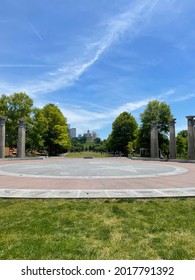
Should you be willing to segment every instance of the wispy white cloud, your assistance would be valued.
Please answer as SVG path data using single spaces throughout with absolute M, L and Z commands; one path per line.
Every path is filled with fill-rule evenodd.
M 71 124 L 79 129 L 79 133 L 82 133 L 88 129 L 92 130 L 101 129 L 106 125 L 111 125 L 112 123 L 118 115 L 125 111 L 131 113 L 135 115 L 136 110 L 138 113 L 142 108 L 144 111 L 144 107 L 147 106 L 148 102 L 152 101 L 153 100 L 161 100 L 159 99 L 166 100 L 171 95 L 175 94 L 176 90 L 171 89 L 166 91 L 159 94 L 154 95 L 148 98 L 138 100 L 134 102 L 128 102 L 120 106 L 111 108 L 105 108 L 99 112 L 90 111 L 88 110 L 84 110 L 81 108 L 76 108 L 73 106 L 68 105 L 70 106 L 63 105 L 60 107 L 65 116 L 68 116 L 68 120 Z M 137 121 L 139 122 L 138 118 Z
M 178 93 L 176 89 L 170 89 L 147 98 L 138 100 L 134 102 L 128 102 L 121 105 L 117 107 L 113 107 L 111 108 L 107 107 L 99 108 L 96 103 L 86 107 L 90 108 L 93 107 L 93 110 L 82 109 L 82 106 L 77 106 L 69 104 L 58 104 L 64 115 L 68 117 L 68 121 L 72 126 L 77 127 L 79 133 L 83 133 L 88 129 L 93 130 L 97 130 L 101 129 L 107 125 L 111 125 L 115 118 L 124 111 L 132 113 L 135 117 L 137 111 L 139 113 L 141 109 L 144 109 L 150 101 L 155 100 L 164 101 L 169 103 L 178 102 L 187 99 L 195 97 L 195 94 L 189 94 L 185 96 L 177 97 Z M 172 95 L 174 98 L 170 99 Z M 136 120 L 139 122 L 139 119 Z
M 68 116 L 68 122 L 70 122 L 72 126 L 77 127 L 79 131 L 79 133 L 82 133 L 88 129 L 93 130 L 97 130 L 102 128 L 106 125 L 111 124 L 118 115 L 125 111 L 131 113 L 135 112 L 140 109 L 145 107 L 148 103 L 150 101 L 155 99 L 159 99 L 159 95 L 162 98 L 166 99 L 166 97 L 170 95 L 175 93 L 175 91 L 171 90 L 169 90 L 156 96 L 153 96 L 149 98 L 143 99 L 133 102 L 129 102 L 117 107 L 113 108 L 104 108 L 104 110 L 100 112 L 96 112 L 82 109 L 83 108 L 76 108 L 73 106 L 60 105 L 60 107 L 62 111 L 65 116 Z
M 176 93 L 176 89 L 169 89 L 169 90 L 159 95 L 158 96 L 158 100 L 161 101 L 165 101 L 167 98 L 168 97 Z
M 81 75 L 85 72 L 96 62 L 97 62 L 103 53 L 110 48 L 111 45 L 119 40 L 126 32 L 130 33 L 132 37 L 137 33 L 144 24 L 144 22 L 149 16 L 153 11 L 158 4 L 159 0 L 139 0 L 135 5 L 130 7 L 127 11 L 112 18 L 103 24 L 103 34 L 100 39 L 93 39 L 86 47 L 86 51 L 84 57 L 80 57 L 71 63 L 64 62 L 65 66 L 57 69 L 51 73 L 47 73 L 37 80 L 32 82 L 28 81 L 25 82 L 23 81 L 19 88 L 27 88 L 27 92 L 31 94 L 37 94 L 56 91 L 57 90 L 69 86 L 80 78 Z M 42 37 L 32 23 L 27 19 L 28 22 L 34 32 L 39 38 L 40 40 L 44 40 Z M 16 83 L 15 87 L 17 88 L 19 86 Z M 3 86 L 5 87 L 5 83 Z M 1 83 L 0 88 L 1 90 Z
M 41 41 L 43 40 L 43 38 L 35 27 L 32 23 L 28 18 L 26 18 L 28 23 L 32 30 Z
M 97 130 L 101 129 L 107 125 L 111 125 L 111 124 L 118 115 L 124 111 L 130 111 L 132 112 L 138 109 L 147 104 L 145 101 L 137 101 L 139 102 L 134 102 L 126 104 L 117 108 L 108 108 L 108 109 L 101 112 L 96 112 L 80 108 L 81 109 L 77 108 L 68 106 L 59 106 L 63 114 L 68 117 L 68 122 L 72 124 L 71 125 L 72 127 L 76 127 L 78 131 L 78 133 L 83 133 L 87 131 L 88 129 L 91 130 Z
M 182 96 L 180 96 L 173 100 L 176 102 L 188 100 L 195 97 L 195 93 L 189 93 L 191 94 L 186 94 Z
M 48 65 L 40 64 L 0 64 L 0 68 L 32 68 L 36 67 L 34 68 L 39 67 L 48 67 Z
M 114 116 L 116 116 L 125 111 L 130 112 L 132 112 L 146 105 L 147 105 L 147 103 L 152 99 L 143 99 L 145 100 L 141 100 L 136 102 L 130 102 L 123 105 L 117 108 L 114 112 Z

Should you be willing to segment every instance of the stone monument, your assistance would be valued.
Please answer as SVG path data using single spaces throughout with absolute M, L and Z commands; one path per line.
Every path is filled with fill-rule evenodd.
M 170 158 L 172 159 L 176 159 L 176 146 L 175 131 L 175 121 L 176 119 L 174 118 L 172 119 L 170 119 L 169 124 L 170 139 L 169 150 Z
M 5 156 L 5 125 L 6 117 L 4 116 L 0 116 L 0 158 L 4 158 Z
M 195 160 L 195 116 L 186 116 L 187 120 L 188 128 L 188 158 L 191 160 Z
M 157 125 L 158 125 L 157 121 L 152 121 L 151 124 L 151 130 L 150 147 L 150 157 L 153 158 L 159 158 L 159 151 L 158 136 L 158 132 Z
M 17 157 L 23 158 L 24 156 L 25 158 L 25 136 L 26 126 L 25 122 L 23 118 L 22 117 L 19 121 L 18 134 L 17 151 Z

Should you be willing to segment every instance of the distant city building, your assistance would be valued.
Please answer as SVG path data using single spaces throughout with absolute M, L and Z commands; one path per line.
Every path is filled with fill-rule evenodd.
M 97 134 L 94 130 L 92 133 L 92 139 L 93 141 L 97 138 Z
M 76 137 L 76 128 L 69 128 L 69 134 L 71 139 Z
M 93 141 L 92 140 L 92 136 L 89 130 L 88 129 L 87 133 L 84 134 L 85 138 L 86 136 L 86 141 L 89 142 Z
M 81 139 L 82 137 L 86 137 L 86 141 L 89 142 L 93 142 L 97 137 L 97 133 L 94 131 L 90 132 L 90 130 L 87 130 L 87 133 L 82 134 L 84 135 L 79 134 L 78 137 L 78 139 Z M 68 130 L 70 139 L 77 137 L 76 134 L 76 128 L 70 128 L 70 124 L 66 124 L 68 125 Z
M 88 129 L 87 133 L 84 134 L 84 136 L 85 136 L 87 141 L 90 142 L 94 141 L 97 137 L 97 133 L 93 131 L 94 132 L 90 132 Z

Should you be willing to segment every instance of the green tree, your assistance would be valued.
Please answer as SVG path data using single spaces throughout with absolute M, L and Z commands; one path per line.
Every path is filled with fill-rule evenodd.
M 48 122 L 43 113 L 43 111 L 42 109 L 34 108 L 32 113 L 30 122 L 27 127 L 26 136 L 26 148 L 30 150 L 30 151 L 37 150 L 44 150 L 45 148 L 44 135 L 48 129 Z
M 15 147 L 17 143 L 17 137 L 19 120 L 20 118 L 24 118 L 27 124 L 30 122 L 30 116 L 32 111 L 33 101 L 26 93 L 15 93 L 9 96 L 3 95 L 1 96 L 0 101 L 0 115 L 3 115 L 7 117 L 6 126 L 6 145 Z
M 129 141 L 127 147 L 128 152 L 130 155 L 131 157 L 133 155 L 134 149 L 134 143 Z
M 9 103 L 10 97 L 5 95 L 4 93 L 2 96 L 1 94 L 0 103 L 0 115 L 3 116 L 7 116 L 9 108 Z
M 47 121 L 48 126 L 43 136 L 44 142 L 50 155 L 56 155 L 60 153 L 64 152 L 71 148 L 71 143 L 69 137 L 67 125 L 67 121 L 58 107 L 53 104 L 48 104 L 43 107 L 43 114 Z
M 177 156 L 181 158 L 187 158 L 188 143 L 187 135 L 187 133 L 188 135 L 187 130 L 183 130 L 181 131 L 177 134 L 176 141 Z
M 101 138 L 97 137 L 96 137 L 94 141 L 95 144 L 101 144 L 102 142 Z
M 112 131 L 108 138 L 107 142 L 107 146 L 110 151 L 115 152 L 120 152 L 126 156 L 128 155 L 128 142 L 131 142 L 135 140 L 136 136 L 136 132 L 138 128 L 137 122 L 133 116 L 127 112 L 123 112 L 116 118 L 112 125 Z
M 84 135 L 79 138 L 78 139 L 79 143 L 84 144 L 87 142 L 87 137 L 88 136 Z
M 96 145 L 94 146 L 94 150 L 95 152 L 106 153 L 107 152 L 106 145 L 102 144 L 98 145 Z
M 150 148 L 150 140 L 151 122 L 153 121 L 157 121 L 158 123 L 159 144 L 159 148 L 165 153 L 168 149 L 168 143 L 169 143 L 168 139 L 169 125 L 169 121 L 172 117 L 170 106 L 165 103 L 166 102 L 161 102 L 157 100 L 154 100 L 149 102 L 145 110 L 144 111 L 140 116 L 141 122 L 141 124 L 139 132 L 139 143 L 140 147 L 145 148 Z

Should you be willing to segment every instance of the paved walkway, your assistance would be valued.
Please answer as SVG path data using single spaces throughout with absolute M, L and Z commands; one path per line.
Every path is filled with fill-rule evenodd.
M 121 158 L 85 159 L 50 158 L 43 160 L 0 160 L 0 197 L 42 198 L 128 198 L 163 197 L 191 197 L 195 196 L 195 163 L 168 162 L 133 160 Z

